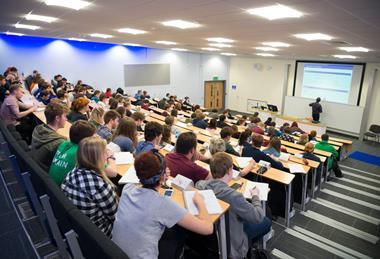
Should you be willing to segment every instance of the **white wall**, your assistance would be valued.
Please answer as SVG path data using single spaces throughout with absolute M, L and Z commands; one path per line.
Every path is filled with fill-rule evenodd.
M 39 70 L 45 79 L 50 79 L 56 74 L 62 74 L 74 83 L 80 79 L 98 89 L 124 87 L 123 64 L 171 63 L 171 85 L 132 87 L 124 88 L 127 93 L 133 94 L 139 89 L 147 89 L 152 96 L 161 97 L 167 92 L 176 94 L 180 97 L 189 96 L 193 102 L 203 104 L 203 81 L 211 80 L 213 75 L 218 75 L 221 80 L 228 80 L 229 57 L 196 53 L 191 53 L 145 48 L 127 47 L 118 45 L 84 42 L 75 42 L 33 37 L 23 37 L 0 35 L 0 68 L 2 72 L 9 66 L 15 66 L 27 76 L 35 69 Z

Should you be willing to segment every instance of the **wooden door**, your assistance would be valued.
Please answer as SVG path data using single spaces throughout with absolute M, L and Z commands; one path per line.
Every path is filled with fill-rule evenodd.
M 205 81 L 204 88 L 204 107 L 208 109 L 224 109 L 225 89 L 225 81 L 221 81 L 217 80 L 219 81 Z

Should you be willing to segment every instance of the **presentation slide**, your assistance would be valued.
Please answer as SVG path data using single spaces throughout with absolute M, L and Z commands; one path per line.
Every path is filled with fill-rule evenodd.
M 359 64 L 320 63 L 315 63 L 299 62 L 297 68 L 297 74 L 295 88 L 295 96 L 314 99 L 318 97 L 325 101 L 347 104 L 356 105 L 360 89 L 360 85 L 363 69 L 363 65 Z

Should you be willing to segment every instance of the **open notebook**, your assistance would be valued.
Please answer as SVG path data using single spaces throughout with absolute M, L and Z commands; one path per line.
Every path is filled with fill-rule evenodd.
M 127 164 L 131 164 L 135 161 L 134 160 L 132 153 L 128 152 L 119 152 L 114 154 L 115 159 L 115 163 L 116 165 Z
M 243 194 L 245 198 L 251 199 L 252 197 L 250 189 L 257 188 L 259 193 L 259 199 L 263 201 L 267 201 L 269 189 L 269 187 L 268 183 L 255 182 L 251 181 L 247 181 L 246 184 L 244 194 Z
M 306 173 L 303 166 L 301 164 L 289 163 L 288 165 L 289 167 L 289 171 L 292 173 Z
M 121 178 L 118 183 L 121 184 L 125 184 L 129 183 L 138 184 L 140 182 L 136 174 L 136 172 L 134 166 L 131 166 L 127 171 Z
M 236 161 L 239 167 L 241 168 L 245 168 L 249 163 L 252 159 L 252 157 L 236 157 Z
M 209 214 L 218 214 L 222 213 L 222 210 L 216 197 L 213 191 L 211 190 L 200 190 L 199 193 L 203 196 L 207 210 Z M 194 215 L 198 215 L 199 211 L 193 201 L 193 197 L 195 193 L 195 191 L 184 191 L 183 194 L 186 207 L 191 214 Z

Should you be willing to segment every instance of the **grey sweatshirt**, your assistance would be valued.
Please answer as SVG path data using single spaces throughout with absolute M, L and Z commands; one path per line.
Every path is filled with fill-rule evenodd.
M 249 203 L 242 194 L 231 188 L 224 182 L 218 179 L 199 181 L 195 187 L 202 190 L 209 189 L 213 190 L 217 198 L 226 202 L 230 205 L 228 216 L 229 216 L 229 226 L 231 245 L 230 258 L 242 258 L 246 257 L 248 251 L 249 245 L 247 236 L 244 231 L 243 226 L 243 222 L 254 223 L 258 224 L 264 219 L 264 213 L 260 201 L 257 196 L 252 196 L 252 203 Z

